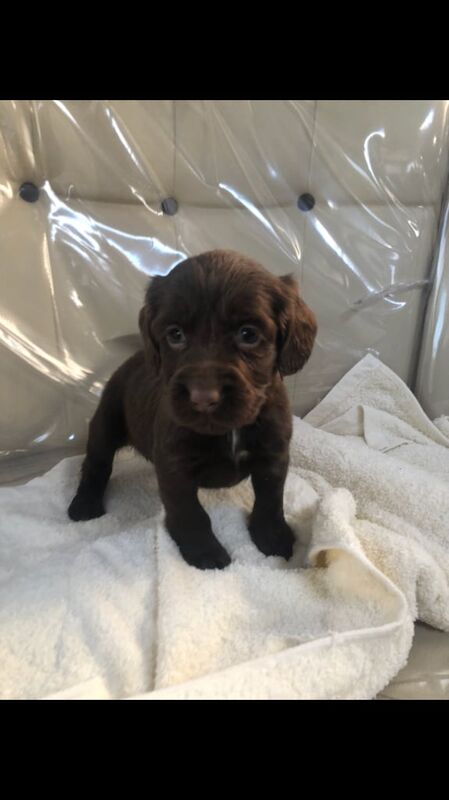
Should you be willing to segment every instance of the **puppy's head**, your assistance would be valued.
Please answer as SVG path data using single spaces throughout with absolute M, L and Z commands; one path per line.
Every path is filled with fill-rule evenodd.
M 154 278 L 147 292 L 145 304 L 141 311 L 139 321 L 147 358 L 153 370 L 160 371 L 166 386 L 172 415 L 178 424 L 204 434 L 219 434 L 253 423 L 257 417 L 276 374 L 290 375 L 301 369 L 310 355 L 316 333 L 316 324 L 314 315 L 299 296 L 296 283 L 290 276 L 276 277 L 252 260 L 233 252 L 216 250 L 187 259 L 181 263 L 165 277 Z

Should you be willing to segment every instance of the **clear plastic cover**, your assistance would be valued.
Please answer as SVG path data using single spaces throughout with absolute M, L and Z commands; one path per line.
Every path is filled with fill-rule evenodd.
M 431 276 L 432 285 L 424 320 L 423 337 L 420 353 L 415 391 L 419 401 L 431 419 L 449 416 L 449 304 L 449 187 L 447 187 L 440 222 L 440 229 L 434 255 L 434 263 Z
M 166 273 L 188 255 L 218 247 L 242 251 L 278 274 L 293 273 L 299 281 L 303 296 L 318 316 L 319 332 L 313 356 L 303 371 L 288 381 L 295 413 L 306 413 L 369 350 L 410 383 L 416 371 L 420 333 L 444 188 L 447 178 L 449 101 L 62 101 L 0 101 L 0 448 L 2 464 L 20 455 L 81 448 L 103 385 L 116 366 L 140 346 L 137 320 L 148 278 Z

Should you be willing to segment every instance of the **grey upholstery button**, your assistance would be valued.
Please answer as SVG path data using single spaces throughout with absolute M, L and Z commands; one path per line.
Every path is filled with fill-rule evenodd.
M 31 182 L 25 182 L 20 186 L 19 193 L 21 199 L 29 203 L 33 203 L 37 201 L 40 193 L 39 189 L 36 185 Z
M 178 210 L 178 203 L 176 199 L 172 197 L 168 197 L 162 201 L 161 206 L 163 213 L 167 215 L 175 215 Z
M 312 195 L 308 193 L 303 193 L 305 194 L 300 195 L 298 199 L 297 204 L 298 208 L 303 211 L 306 212 L 310 210 L 314 207 L 315 203 L 315 199 Z

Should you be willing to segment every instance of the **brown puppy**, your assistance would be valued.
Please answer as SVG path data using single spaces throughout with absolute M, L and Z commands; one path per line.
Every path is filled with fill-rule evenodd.
M 249 520 L 250 536 L 265 555 L 281 555 L 288 559 L 292 555 L 293 535 L 283 516 L 283 490 L 287 472 L 292 425 L 291 410 L 282 377 L 299 371 L 310 356 L 317 329 L 314 315 L 299 296 L 295 282 L 290 276 L 278 278 L 250 259 L 230 251 L 213 251 L 185 260 L 166 276 L 152 279 L 139 319 L 144 348 L 124 363 L 110 378 L 90 425 L 87 450 L 78 491 L 67 512 L 72 520 L 84 520 L 104 515 L 103 498 L 116 450 L 129 444 L 154 464 L 169 531 L 187 562 L 199 568 L 224 568 L 231 560 L 212 532 L 210 520 L 197 498 L 198 487 L 231 487 L 251 474 L 256 499 Z

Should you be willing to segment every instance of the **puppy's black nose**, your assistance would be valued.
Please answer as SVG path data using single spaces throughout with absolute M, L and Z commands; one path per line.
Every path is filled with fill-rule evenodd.
M 194 386 L 190 388 L 190 401 L 195 410 L 202 412 L 212 412 L 220 402 L 221 396 L 220 392 L 218 388 L 214 388 L 196 387 Z

